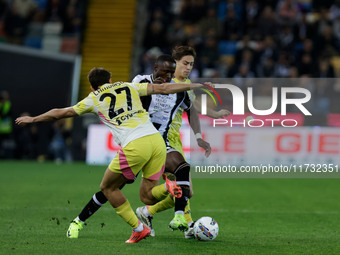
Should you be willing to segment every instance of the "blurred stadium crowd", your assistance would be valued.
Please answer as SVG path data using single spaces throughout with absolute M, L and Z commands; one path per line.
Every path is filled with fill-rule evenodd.
M 340 88 L 335 79 L 311 79 L 315 78 L 336 78 L 340 76 L 340 1 L 282 0 L 276 1 L 266 0 L 262 1 L 254 0 L 187 0 L 169 1 L 149 0 L 150 19 L 146 28 L 143 46 L 145 51 L 141 65 L 145 73 L 152 73 L 154 58 L 161 52 L 171 53 L 171 48 L 177 44 L 187 44 L 195 48 L 197 52 L 195 67 L 191 74 L 190 78 L 225 78 L 244 89 L 248 87 L 242 83 L 253 78 L 300 78 L 299 85 L 310 90 L 314 99 L 310 107 L 315 114 L 323 114 L 340 111 L 338 100 L 340 93 Z M 257 86 L 256 95 L 260 101 L 269 101 L 269 107 L 271 102 L 271 90 L 274 84 Z
M 297 77 L 306 76 L 318 78 L 335 77 L 332 59 L 339 55 L 340 43 L 340 1 L 283 0 L 279 1 L 235 0 L 191 0 L 165 1 L 151 0 L 149 4 L 150 16 L 145 34 L 145 38 L 143 46 L 146 50 L 157 47 L 164 52 L 170 52 L 171 45 L 184 43 L 193 46 L 198 54 L 196 66 L 197 70 L 196 75 L 203 77 L 285 77 Z M 145 68 L 149 67 L 145 63 Z
M 336 78 L 340 76 L 340 0 L 260 0 L 147 0 L 149 18 L 146 24 L 141 48 L 140 67 L 141 73 L 148 74 L 152 73 L 156 57 L 162 53 L 170 53 L 173 45 L 184 44 L 194 47 L 197 52 L 196 62 L 190 78 L 301 78 Z M 81 54 L 82 37 L 85 31 L 88 1 L 84 0 L 0 0 L 0 43 L 2 42 L 54 52 L 63 52 L 75 54 Z M 13 128 L 8 126 L 10 115 L 10 96 L 4 90 L 1 94 L 0 109 L 0 158 L 36 158 L 40 153 L 37 149 L 38 134 L 35 126 L 21 130 L 15 137 L 14 142 L 26 145 L 25 151 L 11 150 L 4 151 L 3 141 L 10 141 L 6 139 L 12 134 Z M 340 86 L 335 82 L 316 84 L 305 82 L 301 85 L 309 88 L 314 96 L 316 111 L 325 114 L 332 112 L 340 112 L 338 100 L 340 93 Z M 69 150 L 70 130 L 67 123 L 58 122 L 51 127 L 51 132 L 48 137 L 48 146 L 52 159 L 71 160 Z M 6 148 L 15 148 L 15 144 L 8 143 Z M 268 96 L 268 90 L 263 90 L 264 96 Z
M 0 0 L 0 42 L 4 42 L 54 52 L 78 53 L 79 49 L 79 43 L 85 23 L 86 6 L 86 0 Z

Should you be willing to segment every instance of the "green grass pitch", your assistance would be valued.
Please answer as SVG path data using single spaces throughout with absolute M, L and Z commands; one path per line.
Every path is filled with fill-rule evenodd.
M 125 244 L 124 241 L 130 237 L 131 230 L 114 211 L 108 203 L 87 221 L 87 225 L 80 233 L 79 239 L 71 240 L 66 238 L 66 231 L 71 220 L 76 216 L 97 190 L 106 166 L 88 166 L 83 163 L 63 164 L 29 162 L 25 161 L 0 161 L 0 254 L 128 254 L 245 254 L 340 254 L 340 179 L 193 179 L 195 194 L 191 202 L 193 217 L 210 216 L 216 219 L 220 228 L 219 236 L 212 242 L 202 242 L 195 240 L 185 240 L 183 232 L 171 231 L 167 226 L 173 215 L 173 209 L 160 213 L 153 218 L 156 237 L 143 240 L 137 244 Z M 134 209 L 142 205 L 139 198 L 139 178 L 136 183 L 125 187 L 124 192 Z

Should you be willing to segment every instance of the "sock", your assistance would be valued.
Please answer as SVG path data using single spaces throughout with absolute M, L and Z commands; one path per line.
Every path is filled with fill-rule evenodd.
M 187 204 L 188 198 L 190 193 L 190 189 L 189 186 L 181 186 L 182 190 L 182 196 L 180 198 L 176 198 L 175 201 L 175 212 L 180 211 L 184 211 Z
M 159 185 L 154 187 L 151 192 L 152 192 L 152 194 L 158 201 L 159 199 L 159 201 L 164 199 L 168 194 L 168 192 L 165 186 L 165 184 L 161 184 Z
M 113 209 L 115 209 L 117 214 L 127 223 L 133 228 L 137 228 L 139 226 L 139 222 L 137 217 L 132 209 L 130 204 L 128 200 L 120 206 L 116 208 Z
M 105 196 L 102 191 L 100 191 L 95 194 L 94 194 L 92 198 L 88 203 L 83 209 L 79 215 L 78 217 L 81 222 L 84 222 L 93 214 L 103 205 L 107 202 L 107 198 Z
M 75 219 L 75 221 L 78 221 L 84 223 L 84 221 L 80 220 L 80 219 L 78 215 Z
M 193 222 L 191 214 L 190 204 L 190 200 L 187 200 L 187 204 L 184 211 L 184 216 L 189 226 L 190 226 L 190 223 Z
M 147 217 L 151 217 L 153 216 L 149 213 L 148 208 L 150 206 L 146 206 L 143 208 L 143 212 Z
M 184 215 L 184 211 L 179 210 L 175 212 L 175 215 L 178 214 Z
M 153 216 L 157 213 L 171 208 L 174 207 L 175 203 L 173 199 L 169 194 L 165 199 L 159 202 L 154 205 L 148 207 L 148 212 Z
M 143 229 L 143 225 L 140 221 L 138 226 L 139 227 L 137 227 L 133 229 L 135 232 L 139 232 L 143 231 L 144 227 Z
M 184 162 L 180 164 L 179 165 L 175 171 L 176 181 L 178 185 L 182 188 L 182 195 L 180 198 L 176 198 L 175 201 L 175 212 L 180 211 L 184 211 L 187 204 L 187 200 L 189 199 L 190 191 L 190 165 L 186 162 Z

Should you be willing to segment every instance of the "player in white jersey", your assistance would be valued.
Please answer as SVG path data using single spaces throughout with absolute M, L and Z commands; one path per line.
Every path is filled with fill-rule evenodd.
M 189 177 L 190 165 L 185 161 L 184 156 L 179 153 L 183 150 L 181 145 L 179 149 L 172 141 L 174 136 L 171 132 L 175 117 L 180 113 L 180 119 L 182 116 L 184 109 L 191 117 L 189 122 L 195 134 L 201 134 L 199 119 L 197 112 L 194 107 L 187 92 L 183 92 L 170 95 L 153 95 L 145 97 L 141 99 L 144 107 L 149 113 L 152 122 L 163 137 L 166 143 L 168 153 L 166 163 L 166 171 L 175 175 L 177 184 L 181 186 L 183 194 L 183 196 L 179 198 L 175 198 L 175 202 L 173 203 L 172 197 L 165 198 L 165 201 L 161 201 L 158 207 L 162 209 L 162 204 L 175 206 L 175 218 L 170 222 L 169 227 L 174 230 L 179 229 L 185 232 L 188 228 L 188 225 L 184 215 L 185 208 L 190 195 L 189 191 L 191 182 Z M 137 215 L 143 222 L 149 226 L 152 231 L 151 235 L 154 235 L 154 231 L 152 227 L 152 208 L 150 213 L 147 207 L 141 207 L 136 210 Z M 200 137 L 197 144 L 206 151 L 206 155 L 209 156 L 211 150 L 209 144 Z M 138 75 L 133 80 L 133 82 L 140 82 L 149 77 Z M 188 55 L 195 54 L 190 48 L 183 53 Z M 179 128 L 174 132 L 176 137 L 180 140 L 179 135 Z M 192 82 L 185 82 L 189 84 Z M 164 208 L 168 209 L 169 207 Z
M 91 84 L 92 92 L 84 99 L 72 107 L 51 110 L 35 117 L 26 116 L 17 118 L 15 122 L 19 125 L 24 125 L 29 123 L 51 121 L 63 118 L 73 117 L 87 113 L 94 113 L 109 128 L 117 142 L 121 145 L 121 149 L 107 168 L 100 186 L 102 191 L 113 207 L 126 223 L 128 223 L 133 229 L 132 236 L 125 242 L 130 243 L 135 243 L 150 235 L 150 229 L 139 222 L 128 201 L 119 188 L 129 180 L 133 180 L 140 170 L 142 170 L 142 178 L 140 190 L 140 196 L 142 201 L 147 204 L 151 204 L 156 203 L 159 199 L 154 194 L 164 193 L 161 196 L 165 196 L 168 190 L 162 185 L 158 185 L 159 177 L 163 173 L 166 155 L 166 151 L 163 139 L 150 121 L 148 114 L 142 107 L 139 97 L 157 93 L 160 94 L 168 94 L 181 92 L 190 89 L 204 86 L 200 84 L 195 84 L 191 86 L 187 84 L 181 84 L 177 86 L 167 83 L 155 86 L 154 84 L 146 83 L 139 84 L 119 82 L 111 84 L 111 73 L 102 68 L 95 68 L 90 71 L 88 78 Z M 178 188 L 169 181 L 167 187 L 172 188 Z
M 187 175 L 190 168 L 189 164 L 186 162 L 179 133 L 179 130 L 182 124 L 183 108 L 179 108 L 174 118 L 171 123 L 168 133 L 168 139 L 171 150 L 168 150 L 166 165 L 166 171 L 174 172 L 175 171 L 178 176 L 178 171 L 183 171 L 186 175 L 186 181 L 189 177 L 189 182 L 182 182 L 183 197 L 189 198 L 193 195 L 191 177 Z M 193 66 L 196 53 L 193 48 L 186 46 L 178 46 L 173 49 L 173 56 L 176 62 L 176 68 L 173 80 L 172 81 L 176 83 L 192 83 L 188 78 Z M 176 200 L 174 202 L 170 195 L 168 197 L 154 205 L 141 207 L 137 208 L 137 215 L 140 219 L 144 219 L 143 222 L 150 227 L 152 226 L 151 222 L 155 214 L 175 206 L 175 211 L 178 211 L 178 206 L 176 209 Z M 174 229 L 178 229 L 185 230 L 185 238 L 194 238 L 193 231 L 193 221 L 191 215 L 189 200 L 185 199 L 187 204 L 184 211 L 184 216 L 186 219 L 186 224 L 182 215 L 179 215 L 173 219 L 169 226 Z M 210 146 L 203 140 L 199 129 L 193 128 L 198 143 L 202 148 L 206 147 L 206 156 L 208 156 L 210 152 Z M 231 113 L 225 109 L 215 111 L 209 108 L 207 116 L 214 118 L 218 118 L 227 116 Z M 197 113 L 194 107 L 187 113 L 191 114 L 191 119 L 189 116 L 190 126 L 200 124 L 196 122 L 192 123 L 196 118 Z M 181 184 L 177 179 L 177 183 Z

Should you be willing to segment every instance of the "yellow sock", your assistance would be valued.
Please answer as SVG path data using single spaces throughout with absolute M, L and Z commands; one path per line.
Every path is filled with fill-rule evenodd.
M 152 216 L 159 212 L 172 208 L 175 204 L 173 198 L 168 195 L 165 199 L 159 202 L 154 205 L 148 207 L 148 211 Z
M 193 221 L 191 215 L 190 203 L 189 201 L 191 200 L 187 200 L 187 204 L 184 211 L 184 216 L 188 224 L 189 223 Z
M 120 206 L 116 208 L 115 209 L 118 215 L 123 218 L 123 220 L 127 223 L 133 228 L 139 227 L 138 226 L 139 224 L 138 219 L 131 207 L 129 201 L 127 201 Z
M 157 200 L 161 200 L 165 199 L 165 198 L 168 194 L 167 189 L 166 189 L 164 184 L 160 184 L 160 185 L 154 187 L 151 192 L 152 192 L 152 194 Z

